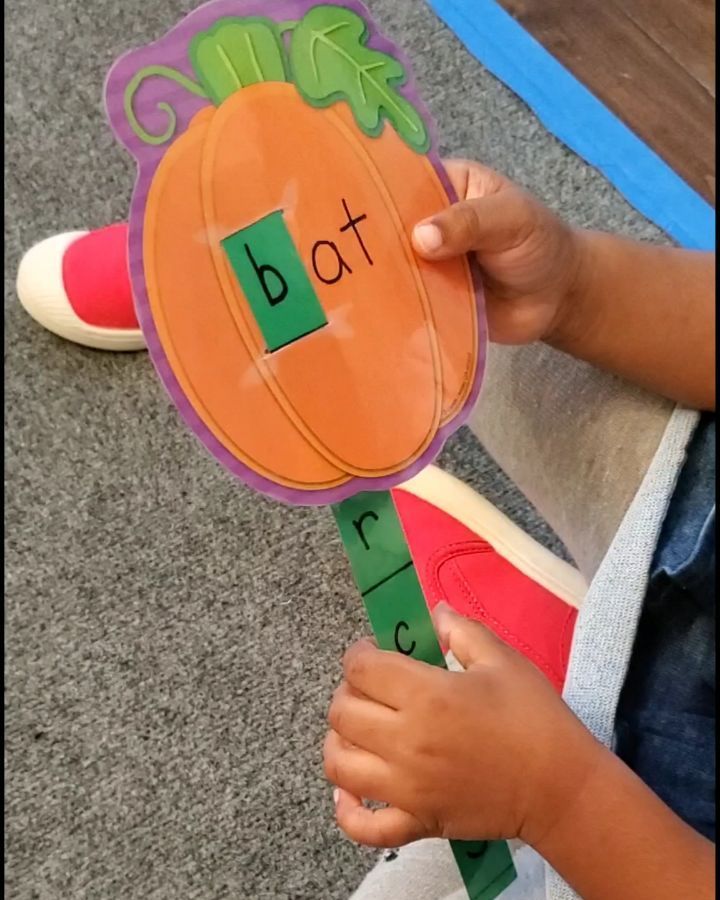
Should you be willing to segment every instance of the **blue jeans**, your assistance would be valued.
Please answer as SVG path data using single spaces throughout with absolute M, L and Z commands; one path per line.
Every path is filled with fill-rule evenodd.
M 660 537 L 633 655 L 618 711 L 616 739 L 617 754 L 688 824 L 715 841 L 715 417 L 706 415 L 694 437 Z

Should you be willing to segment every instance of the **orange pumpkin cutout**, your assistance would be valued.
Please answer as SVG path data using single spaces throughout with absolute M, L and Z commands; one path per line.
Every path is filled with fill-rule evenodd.
M 302 54 L 301 22 L 289 43 L 268 19 L 222 17 L 205 30 L 190 27 L 190 54 L 200 84 L 171 69 L 147 64 L 128 81 L 129 56 L 120 61 L 109 78 L 109 98 L 114 83 L 125 80 L 122 122 L 117 124 L 113 102 L 108 105 L 117 131 L 141 161 L 141 175 L 131 214 L 132 272 L 140 316 L 155 363 L 187 420 L 219 459 L 254 486 L 286 501 L 306 503 L 336 502 L 360 490 L 389 488 L 429 462 L 467 413 L 478 391 L 484 356 L 484 326 L 475 278 L 467 259 L 432 265 L 416 257 L 409 238 L 415 224 L 450 203 L 447 181 L 430 147 L 425 121 L 397 87 L 397 60 L 366 46 L 367 35 L 346 37 L 384 60 L 372 64 L 359 58 L 368 80 L 386 63 L 382 81 L 363 83 L 364 105 L 353 94 L 345 70 L 334 71 L 336 94 L 322 81 L 323 56 L 308 60 Z M 134 98 L 143 82 L 153 82 L 144 103 L 158 102 L 160 76 L 172 79 L 191 92 L 184 106 L 187 125 L 165 150 L 168 134 L 157 137 L 141 128 Z M 351 27 L 361 18 L 346 7 L 315 6 L 310 35 L 318 35 L 318 10 L 342 11 Z M 254 49 L 256 79 L 238 52 L 245 36 Z M 371 87 L 385 90 L 372 120 Z M 216 104 L 199 109 L 192 93 L 211 97 Z M 226 84 L 228 60 L 239 86 Z M 277 77 L 291 69 L 293 83 Z M 338 58 L 356 51 L 347 43 Z

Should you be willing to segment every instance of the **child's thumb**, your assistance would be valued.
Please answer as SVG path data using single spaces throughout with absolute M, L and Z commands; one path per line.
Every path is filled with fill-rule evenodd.
M 460 664 L 466 669 L 477 663 L 486 663 L 497 656 L 504 646 L 494 633 L 481 624 L 458 615 L 446 603 L 440 603 L 432 614 L 438 636 L 442 644 L 451 651 Z

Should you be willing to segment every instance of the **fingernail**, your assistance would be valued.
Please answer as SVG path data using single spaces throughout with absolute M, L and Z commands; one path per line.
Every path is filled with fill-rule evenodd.
M 453 613 L 452 609 L 446 601 L 442 600 L 435 607 L 434 611 L 434 615 L 441 617 Z
M 335 806 L 337 806 L 339 802 L 340 796 L 340 790 L 336 787 L 333 792 L 333 798 Z
M 419 224 L 415 229 L 414 234 L 415 240 L 419 248 L 425 252 L 430 253 L 436 252 L 442 248 L 443 242 L 443 235 L 440 229 L 437 225 L 431 223 Z

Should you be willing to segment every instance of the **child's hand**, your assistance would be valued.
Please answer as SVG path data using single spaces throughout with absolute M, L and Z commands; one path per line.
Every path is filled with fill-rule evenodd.
M 563 817 L 604 751 L 571 713 L 539 670 L 483 627 L 442 608 L 435 614 L 440 637 L 465 667 L 465 673 L 452 673 L 397 654 L 382 652 L 367 640 L 350 648 L 344 660 L 345 681 L 337 691 L 329 712 L 331 730 L 325 744 L 325 772 L 336 788 L 336 812 L 339 825 L 357 843 L 391 848 L 429 837 L 488 840 L 519 838 L 534 844 Z M 376 812 L 364 807 L 361 798 L 390 805 Z
M 439 260 L 474 252 L 483 272 L 491 340 L 497 343 L 522 344 L 551 339 L 561 325 L 561 321 L 580 275 L 582 251 L 579 235 L 530 195 L 499 174 L 479 164 L 465 161 L 449 161 L 446 168 L 461 202 L 416 227 L 414 237 L 415 250 L 428 259 Z

